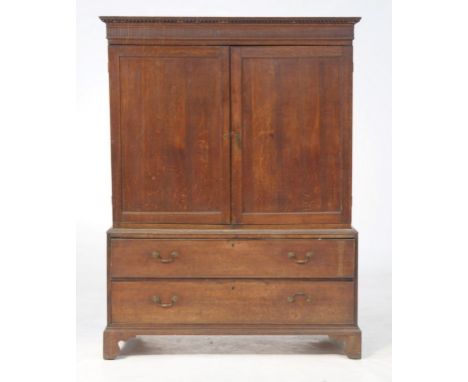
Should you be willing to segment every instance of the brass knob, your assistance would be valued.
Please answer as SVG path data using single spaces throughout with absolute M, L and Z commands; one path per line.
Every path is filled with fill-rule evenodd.
M 156 295 L 152 296 L 152 301 L 156 304 L 163 308 L 169 308 L 171 307 L 177 302 L 178 298 L 176 295 L 173 295 L 170 303 L 162 303 L 161 300 L 160 296 Z
M 297 259 L 296 257 L 296 253 L 294 252 L 288 252 L 288 258 L 294 261 L 295 263 L 300 264 L 307 264 L 310 260 L 314 254 L 314 252 L 312 251 L 310 251 L 305 254 L 305 258 L 303 259 Z

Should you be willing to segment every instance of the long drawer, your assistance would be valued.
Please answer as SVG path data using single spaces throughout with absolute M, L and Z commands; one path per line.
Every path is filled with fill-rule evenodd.
M 227 277 L 240 278 L 245 277 L 268 278 L 349 278 L 354 276 L 355 264 L 355 241 L 351 239 L 331 239 L 327 240 L 291 239 L 243 240 L 165 240 L 143 239 L 111 239 L 111 265 L 110 269 L 112 277 L 167 277 L 182 278 L 205 277 Z
M 111 284 L 112 304 L 112 323 L 151 324 L 172 323 L 189 324 L 205 323 L 207 324 L 222 323 L 255 324 L 260 323 L 281 324 L 352 324 L 354 319 L 354 281 L 339 281 L 335 282 L 323 281 L 309 282 L 305 281 L 261 280 L 215 280 L 190 280 L 116 281 Z

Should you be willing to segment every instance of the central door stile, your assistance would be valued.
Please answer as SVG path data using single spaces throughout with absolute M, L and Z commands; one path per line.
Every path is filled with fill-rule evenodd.
M 230 47 L 230 71 L 231 85 L 230 89 L 231 99 L 231 171 L 231 224 L 239 224 L 241 221 L 242 207 L 242 154 L 241 101 L 241 56 L 239 47 Z

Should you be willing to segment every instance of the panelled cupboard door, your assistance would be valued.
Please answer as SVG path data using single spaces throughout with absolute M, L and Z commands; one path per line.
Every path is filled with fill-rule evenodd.
M 229 223 L 230 215 L 229 98 L 229 47 L 219 47 L 109 46 L 109 60 L 111 105 L 114 223 L 219 223 Z
M 351 124 L 352 48 L 341 46 L 298 46 L 294 47 L 231 47 L 231 117 L 233 134 L 232 159 L 233 195 L 232 216 L 235 223 L 254 224 L 349 223 L 351 203 Z

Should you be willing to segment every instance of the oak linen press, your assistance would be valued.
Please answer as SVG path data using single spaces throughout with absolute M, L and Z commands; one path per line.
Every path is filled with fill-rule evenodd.
M 108 296 L 108 323 L 104 333 L 104 359 L 114 359 L 119 353 L 118 342 L 138 335 L 181 334 L 204 334 L 327 335 L 343 344 L 344 353 L 351 358 L 361 358 L 361 333 L 357 323 L 357 232 L 351 226 L 352 118 L 352 43 L 356 18 L 248 18 L 100 17 L 106 23 L 109 58 L 113 210 L 113 226 L 108 232 L 107 284 Z

